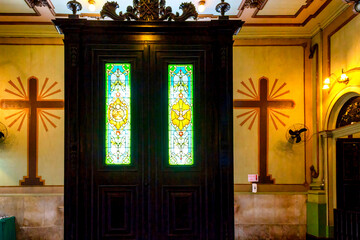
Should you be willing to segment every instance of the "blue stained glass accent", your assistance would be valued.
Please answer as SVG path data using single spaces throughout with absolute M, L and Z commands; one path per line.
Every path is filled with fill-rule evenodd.
M 168 114 L 169 136 L 169 165 L 194 165 L 193 150 L 193 65 L 189 64 L 183 65 L 180 64 L 176 65 L 168 65 L 168 86 L 169 84 L 168 106 L 169 116 Z
M 106 74 L 105 72 L 106 82 L 106 130 L 106 158 L 105 163 L 109 165 L 127 165 L 131 163 L 131 77 L 130 64 L 126 63 L 106 63 L 105 66 Z

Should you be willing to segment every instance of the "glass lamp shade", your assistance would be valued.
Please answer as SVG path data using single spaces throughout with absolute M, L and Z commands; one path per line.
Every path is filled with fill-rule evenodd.
M 349 80 L 348 79 L 348 76 L 344 73 L 343 73 L 340 78 L 342 82 L 345 81 Z
M 97 9 L 96 8 L 94 4 L 90 4 L 89 6 L 89 10 L 92 12 L 93 12 Z
M 354 11 L 358 13 L 360 13 L 360 1 L 356 1 L 354 4 Z
M 198 10 L 200 12 L 204 12 L 205 8 L 205 1 L 199 1 Z
M 91 12 L 94 12 L 96 10 L 95 1 L 96 0 L 88 0 L 89 6 L 90 7 L 88 7 Z

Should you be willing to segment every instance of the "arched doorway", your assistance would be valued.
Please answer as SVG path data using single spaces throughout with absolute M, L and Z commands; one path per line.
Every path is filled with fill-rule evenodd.
M 359 239 L 360 237 L 359 229 L 360 223 L 360 134 L 349 132 L 347 136 L 340 137 L 336 139 L 336 192 L 337 206 L 334 210 L 334 227 L 335 239 Z M 349 99 L 341 108 L 336 121 L 336 129 L 344 128 L 360 122 L 360 96 L 356 96 Z
M 360 138 L 360 122 L 356 120 L 356 116 L 351 118 L 349 115 L 359 109 L 358 108 L 360 93 L 360 88 L 349 87 L 338 94 L 329 105 L 324 124 L 324 131 L 320 133 L 322 140 L 323 157 L 324 163 L 325 186 L 327 198 L 326 200 L 327 206 L 327 226 L 334 226 L 335 239 L 340 234 L 345 234 L 350 236 L 349 228 L 346 227 L 346 223 L 354 222 L 356 215 L 353 214 L 348 216 L 344 211 L 338 211 L 347 203 L 343 201 L 344 184 L 349 184 L 339 179 L 344 177 L 343 171 L 345 167 L 340 168 L 339 164 L 348 168 L 348 166 L 343 164 L 345 163 L 337 158 L 341 157 L 349 159 L 349 155 L 343 154 L 349 152 L 355 152 L 350 149 L 351 143 L 348 141 L 354 142 L 356 138 Z M 345 150 L 337 149 L 337 142 L 346 142 L 347 147 Z M 347 195 L 352 194 L 351 189 L 355 195 L 355 193 L 359 194 L 360 190 L 349 187 Z M 342 196 L 339 203 L 338 199 L 340 195 Z M 347 199 L 355 199 L 348 196 Z M 340 236 L 338 239 L 342 239 Z

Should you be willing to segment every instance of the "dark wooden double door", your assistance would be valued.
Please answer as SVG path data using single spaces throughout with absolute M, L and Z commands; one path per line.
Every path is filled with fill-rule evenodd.
M 81 211 L 80 221 L 85 220 L 83 229 L 86 239 L 220 239 L 221 211 L 219 189 L 218 160 L 217 113 L 212 93 L 216 88 L 204 80 L 212 73 L 205 66 L 210 64 L 210 59 L 206 59 L 207 48 L 183 46 L 171 47 L 153 44 L 137 44 L 113 47 L 101 46 L 89 46 L 85 53 L 86 62 L 92 64 L 84 65 L 84 80 L 79 87 L 81 94 L 79 98 L 80 114 L 80 139 L 82 148 L 79 168 L 80 178 L 80 197 L 84 199 L 78 203 Z M 105 165 L 105 119 L 106 115 L 105 96 L 105 63 L 131 63 L 131 165 Z M 168 64 L 192 64 L 194 68 L 194 91 L 193 100 L 194 164 L 189 166 L 169 165 L 168 142 Z
M 149 22 L 93 21 L 74 19 L 58 19 L 54 22 L 64 35 L 65 51 L 65 156 L 65 239 L 128 239 L 151 240 L 172 239 L 217 240 L 234 238 L 233 185 L 232 72 L 232 35 L 242 25 L 242 21 L 180 22 Z M 130 63 L 131 79 L 131 165 L 105 165 L 105 123 L 106 115 L 105 86 L 105 67 L 107 63 Z M 168 64 L 191 64 L 193 68 L 193 152 L 194 164 L 185 166 L 169 165 L 168 142 Z

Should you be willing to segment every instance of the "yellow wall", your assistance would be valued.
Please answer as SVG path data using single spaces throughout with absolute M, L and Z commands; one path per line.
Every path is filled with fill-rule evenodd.
M 356 30 L 360 27 L 360 17 L 354 13 L 351 7 L 346 10 L 321 32 L 312 39 L 313 44 L 318 43 L 320 46 L 320 53 L 318 74 L 319 76 L 317 92 L 319 96 L 319 101 L 321 104 L 317 107 L 318 115 L 320 142 L 319 146 L 320 174 L 319 183 L 324 178 L 325 191 L 327 195 L 326 201 L 327 205 L 327 226 L 334 226 L 333 209 L 337 207 L 336 198 L 336 139 L 343 136 L 343 131 L 346 135 L 351 133 L 345 128 L 335 130 L 336 119 L 341 108 L 349 98 L 356 96 L 360 96 L 360 71 L 355 71 L 348 73 L 350 81 L 347 85 L 343 83 L 339 83 L 335 80 L 340 77 L 342 70 L 347 71 L 351 69 L 360 67 L 360 32 Z M 330 90 L 322 90 L 323 82 L 327 76 L 331 78 Z M 355 132 L 360 131 L 360 127 L 353 126 L 350 130 Z M 317 74 L 314 67 L 313 75 Z
M 311 144 L 293 145 L 288 143 L 285 137 L 287 129 L 295 123 L 304 123 L 314 132 L 312 123 L 308 118 L 312 118 L 310 109 L 312 93 L 303 90 L 310 79 L 306 75 L 311 71 L 306 67 L 307 63 L 310 44 L 304 39 L 291 40 L 273 39 L 269 40 L 236 40 L 234 50 L 234 99 L 246 99 L 246 96 L 239 95 L 238 89 L 244 90 L 241 80 L 248 84 L 251 77 L 257 89 L 259 77 L 268 77 L 270 88 L 276 79 L 278 79 L 278 86 L 286 82 L 285 91 L 290 90 L 289 94 L 283 95 L 278 99 L 293 99 L 296 104 L 294 109 L 284 109 L 280 111 L 290 117 L 279 117 L 287 126 L 283 126 L 277 121 L 278 131 L 269 119 L 269 148 L 268 171 L 275 180 L 275 184 L 303 185 L 310 182 L 307 171 L 312 162 L 311 157 L 308 153 Z M 0 45 L 0 53 L 2 60 L 0 67 L 0 98 L 12 98 L 11 94 L 4 91 L 9 85 L 8 80 L 16 81 L 19 76 L 24 82 L 31 76 L 38 77 L 41 86 L 47 76 L 50 81 L 57 81 L 62 92 L 51 97 L 63 99 L 64 90 L 63 81 L 63 46 L 59 43 L 52 45 L 47 43 L 47 45 Z M 64 154 L 63 150 L 64 118 L 62 110 L 52 110 L 51 113 L 58 115 L 61 119 L 56 121 L 57 128 L 49 127 L 49 132 L 45 131 L 40 123 L 39 128 L 39 142 L 38 173 L 45 181 L 46 185 L 63 185 L 63 162 Z M 247 174 L 258 173 L 258 117 L 252 130 L 248 130 L 249 122 L 245 123 L 243 127 L 239 125 L 242 121 L 237 116 L 247 110 L 239 109 L 234 109 L 234 141 L 235 165 L 234 176 L 235 184 L 247 184 Z M 6 142 L 1 145 L 0 169 L 3 173 L 0 177 L 0 186 L 16 186 L 26 173 L 27 159 L 26 145 L 27 127 L 24 123 L 22 131 L 17 131 L 15 125 L 9 129 L 9 137 Z M 5 120 L 5 117 L 16 111 L 0 109 L 0 121 L 9 125 L 10 120 Z
M 265 77 L 269 79 L 269 92 L 277 78 L 278 80 L 275 89 L 279 88 L 284 82 L 287 85 L 279 91 L 280 94 L 289 90 L 291 92 L 275 99 L 292 99 L 295 103 L 294 109 L 273 109 L 290 117 L 277 114 L 279 118 L 285 125 L 284 127 L 275 117 L 274 119 L 278 128 L 277 131 L 270 117 L 268 124 L 269 133 L 268 162 L 268 172 L 275 180 L 275 184 L 295 184 L 299 185 L 303 184 L 307 181 L 305 176 L 306 158 L 305 159 L 307 144 L 302 143 L 298 144 L 292 144 L 287 141 L 286 137 L 286 133 L 291 126 L 298 123 L 305 124 L 312 130 L 312 122 L 307 122 L 306 113 L 311 107 L 311 101 L 309 106 L 305 106 L 305 99 L 311 100 L 311 89 L 309 94 L 303 90 L 308 83 L 309 77 L 305 73 L 308 69 L 307 61 L 309 44 L 307 40 L 269 40 L 239 40 L 235 41 L 234 52 L 234 87 L 233 95 L 234 99 L 250 99 L 252 98 L 238 92 L 238 90 L 249 93 L 244 84 L 251 88 L 249 77 L 253 80 L 256 89 L 258 92 L 258 82 L 261 77 Z M 258 141 L 259 117 L 257 117 L 251 130 L 249 128 L 251 121 L 249 120 L 241 126 L 246 117 L 240 117 L 240 115 L 251 109 L 234 109 L 234 178 L 235 184 L 248 184 L 247 178 L 248 174 L 259 174 Z
M 356 17 L 348 23 L 333 35 L 331 36 L 330 49 L 331 53 L 330 58 L 330 72 L 335 74 L 337 76 L 341 76 L 341 70 L 347 71 L 351 69 L 360 67 L 360 31 L 356 31 L 360 28 L 360 18 Z M 347 87 L 355 86 L 359 86 L 360 82 L 360 71 L 356 71 L 348 74 L 351 80 L 347 85 L 343 84 L 335 83 L 334 87 L 331 91 L 330 96 L 326 99 L 331 99 L 335 95 Z
M 330 76 L 332 82 L 329 90 L 322 91 L 322 102 L 323 106 L 322 118 L 327 121 L 335 104 L 341 97 L 350 92 L 356 91 L 360 84 L 360 71 L 355 71 L 348 74 L 350 81 L 347 85 L 342 83 L 337 83 L 336 78 L 340 77 L 342 70 L 346 71 L 360 66 L 360 32 L 356 30 L 360 28 L 360 18 L 352 13 L 351 9 L 347 9 L 349 10 L 343 14 L 331 25 L 325 30 L 324 39 L 323 78 Z M 335 127 L 326 122 L 322 125 L 324 130 L 332 129 Z
M 10 79 L 15 85 L 20 86 L 17 78 L 19 77 L 24 85 L 25 91 L 27 91 L 27 81 L 29 77 L 34 76 L 39 79 L 39 92 L 47 77 L 49 79 L 45 90 L 55 82 L 59 82 L 48 93 L 60 89 L 60 92 L 46 98 L 47 99 L 64 99 L 64 70 L 63 46 L 58 43 L 51 45 L 43 45 L 40 43 L 33 45 L 27 45 L 28 41 L 25 38 L 20 45 L 14 45 L 5 40 L 0 40 L 0 99 L 23 99 L 5 91 L 6 89 L 17 92 L 9 83 Z M 39 148 L 38 155 L 38 174 L 44 180 L 46 185 L 63 185 L 64 159 L 64 110 L 46 110 L 50 113 L 61 118 L 47 117 L 56 125 L 55 129 L 50 123 L 46 121 L 48 129 L 47 133 L 40 119 L 38 121 L 38 144 Z M 8 138 L 2 143 L 0 143 L 0 186 L 18 186 L 23 177 L 27 175 L 27 133 L 28 129 L 27 122 L 27 118 L 25 118 L 21 130 L 18 131 L 20 120 L 10 127 L 8 127 L 16 118 L 10 118 L 6 119 L 6 117 L 20 111 L 16 110 L 0 109 L 0 122 L 4 123 L 8 128 Z

